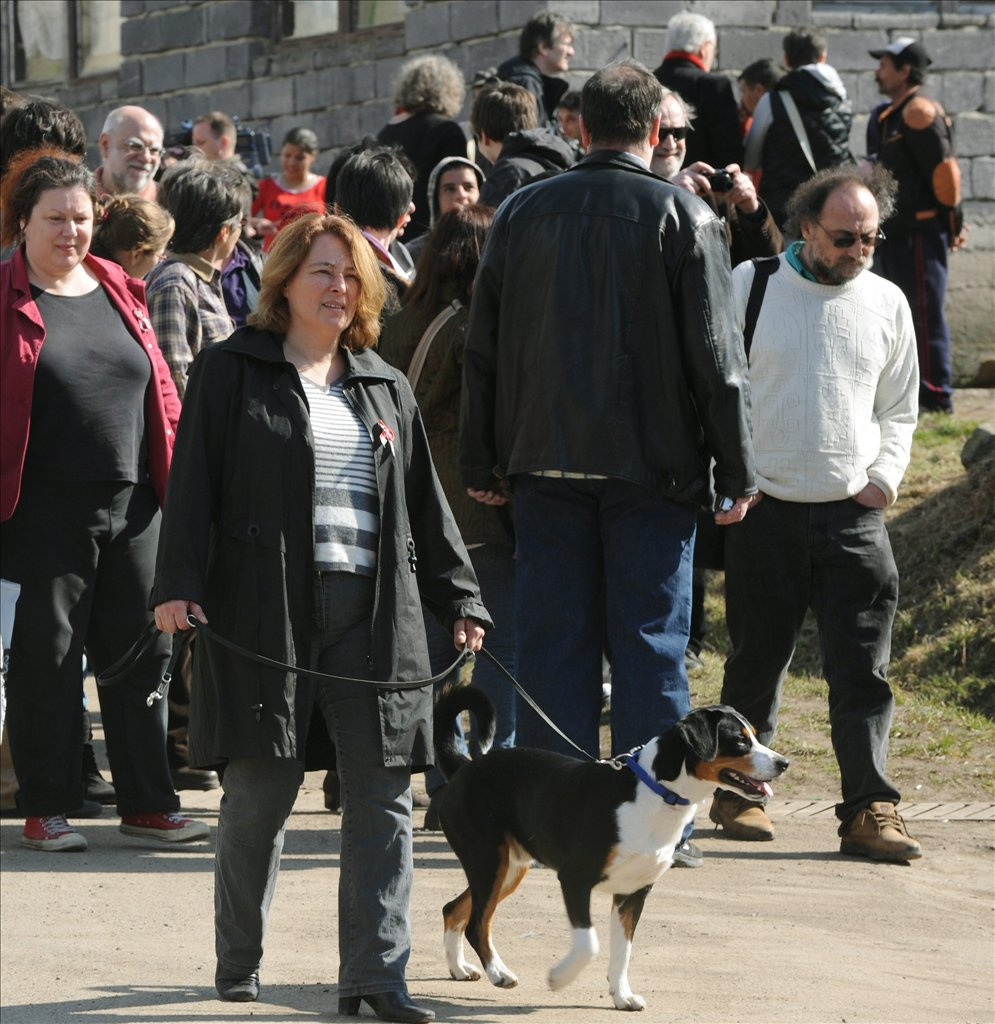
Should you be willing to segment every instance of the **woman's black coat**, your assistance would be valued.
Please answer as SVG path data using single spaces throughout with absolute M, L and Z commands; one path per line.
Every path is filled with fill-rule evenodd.
M 168 483 L 152 604 L 178 599 L 200 603 L 213 630 L 248 649 L 286 663 L 310 667 L 313 577 L 314 457 L 308 406 L 296 369 L 284 359 L 280 338 L 246 327 L 227 340 L 200 353 L 191 370 Z M 371 351 L 343 351 L 347 364 L 344 393 L 370 432 L 380 497 L 381 536 L 367 670 L 370 680 L 414 680 L 431 675 L 420 603 L 423 599 L 448 630 L 457 619 L 470 616 L 490 627 L 468 556 L 437 479 L 419 412 L 406 379 Z M 210 767 L 235 757 L 291 757 L 306 761 L 308 768 L 326 767 L 327 743 L 305 750 L 313 708 L 314 681 L 261 666 L 202 638 L 195 646 L 189 741 L 191 764 Z M 423 768 L 432 763 L 430 686 L 410 691 L 378 690 L 385 765 Z

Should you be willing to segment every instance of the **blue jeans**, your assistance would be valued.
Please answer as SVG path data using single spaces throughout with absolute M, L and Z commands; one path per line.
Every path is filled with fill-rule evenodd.
M 485 636 L 485 647 L 515 676 L 515 560 L 513 550 L 500 545 L 488 544 L 472 548 L 468 553 L 479 583 L 482 599 L 496 626 Z M 472 682 L 485 691 L 494 706 L 496 714 L 496 729 L 492 749 L 513 748 L 516 738 L 516 694 L 512 686 L 485 657 L 477 657 L 473 665 Z M 442 629 L 432 615 L 425 611 L 425 621 L 433 675 L 452 663 L 456 655 L 451 634 Z M 431 795 L 446 782 L 440 769 L 432 768 L 426 774 L 426 790 Z M 471 733 L 469 748 L 474 756 L 479 753 L 475 733 Z M 464 750 L 466 746 L 458 718 L 454 727 Z
M 733 650 L 726 665 L 721 700 L 739 710 L 755 727 L 763 744 L 773 741 L 781 692 L 804 618 L 810 606 L 815 613 L 828 689 L 832 741 L 841 774 L 843 800 L 836 813 L 844 821 L 875 800 L 897 803 L 901 795 L 884 773 L 894 701 L 886 677 L 898 591 L 898 576 L 881 510 L 867 509 L 850 499 L 823 503 L 784 502 L 765 495 L 741 523 L 728 528 L 725 551 L 726 615 Z
M 338 903 L 339 959 L 338 995 L 345 996 L 405 991 L 405 968 L 410 954 L 410 903 L 413 872 L 410 772 L 407 767 L 384 767 L 377 691 L 360 683 L 322 683 L 316 687 L 316 700 L 323 713 L 336 748 L 343 805 Z M 275 888 L 286 825 L 303 777 L 303 764 L 293 759 L 244 758 L 231 760 L 225 768 L 217 840 L 215 880 L 216 946 L 219 971 L 230 977 L 242 977 L 260 967 L 266 923 Z M 373 601 L 374 581 L 349 574 L 321 574 L 316 582 L 314 664 L 322 672 L 355 677 L 363 675 Z
M 633 484 L 617 480 L 573 480 L 521 475 L 513 479 L 517 561 L 516 568 L 517 656 L 519 680 L 544 711 L 577 745 L 599 757 L 599 729 L 602 706 L 602 655 L 607 643 L 612 669 L 611 740 L 613 755 L 629 750 L 674 724 L 691 709 L 684 656 L 689 634 L 695 510 L 653 494 Z M 577 757 L 576 752 L 520 700 L 518 710 L 518 746 L 550 749 Z

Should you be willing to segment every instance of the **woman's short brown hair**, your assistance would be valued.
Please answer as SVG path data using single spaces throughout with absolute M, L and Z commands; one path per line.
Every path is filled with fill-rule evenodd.
M 291 314 L 284 291 L 287 284 L 299 270 L 318 235 L 331 234 L 340 239 L 348 250 L 359 277 L 360 291 L 355 316 L 338 340 L 341 346 L 355 351 L 376 345 L 380 331 L 380 316 L 386 295 L 386 289 L 371 245 L 351 220 L 339 216 L 308 212 L 282 228 L 278 234 L 263 269 L 257 308 L 246 320 L 252 326 L 283 337 L 290 326 Z
M 168 245 L 174 230 L 174 220 L 171 214 L 157 203 L 133 194 L 122 194 L 100 198 L 98 205 L 91 248 L 94 255 L 113 260 L 118 253 L 140 249 L 146 253 L 159 252 Z

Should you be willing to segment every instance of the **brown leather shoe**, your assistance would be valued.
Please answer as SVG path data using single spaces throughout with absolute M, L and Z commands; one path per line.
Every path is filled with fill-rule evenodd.
M 731 794 L 723 793 L 714 797 L 709 813 L 710 820 L 721 827 L 729 839 L 748 841 L 769 841 L 774 839 L 773 824 L 767 815 L 762 804 Z
M 888 802 L 874 802 L 839 827 L 838 834 L 842 837 L 840 853 L 867 857 L 873 860 L 902 863 L 922 857 L 921 845 L 909 836 L 904 821 L 897 812 L 895 805 Z

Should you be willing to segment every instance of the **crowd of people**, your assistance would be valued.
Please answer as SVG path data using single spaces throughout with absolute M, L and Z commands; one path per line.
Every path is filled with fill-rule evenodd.
M 18 593 L 6 677 L 4 812 L 24 816 L 23 845 L 52 853 L 87 848 L 71 821 L 115 803 L 124 834 L 173 843 L 207 839 L 207 825 L 182 815 L 177 790 L 223 788 L 215 864 L 216 988 L 222 1000 L 254 1001 L 286 827 L 305 770 L 324 769 L 326 806 L 342 813 L 338 1010 L 355 1015 L 364 1001 L 384 1021 L 431 1021 L 407 992 L 414 772 L 425 772 L 432 802 L 447 782 L 431 763 L 432 685 L 464 647 L 493 651 L 574 743 L 594 757 L 621 754 L 677 722 L 690 708 L 688 673 L 703 664 L 705 572 L 724 569 L 730 648 L 722 692 L 769 744 L 801 622 L 810 608 L 817 618 L 841 788 L 841 852 L 900 863 L 922 855 L 896 809 L 902 796 L 885 772 L 893 699 L 886 677 L 898 582 L 881 510 L 896 501 L 920 410 L 952 411 L 950 339 L 943 312 L 948 253 L 966 240 L 949 118 L 923 88 L 931 58 L 911 36 L 869 52 L 885 102 L 871 113 L 865 159 L 851 153 L 853 106 L 820 33 L 799 28 L 784 36 L 784 65 L 759 59 L 734 80 L 715 71 L 716 26 L 697 12 L 675 14 L 657 70 L 624 59 L 599 70 L 575 90 L 566 79 L 580 28 L 547 11 L 525 26 L 517 55 L 468 82 L 445 56 L 416 57 L 399 70 L 394 115 L 377 136 L 345 143 L 323 176 L 315 171 L 323 141 L 303 125 L 285 133 L 277 172 L 258 181 L 237 156 L 235 120 L 220 110 L 195 117 L 190 147 L 164 161 L 164 127 L 148 109 L 128 104 L 106 115 L 92 172 L 81 121 L 60 103 L 6 92 L 0 129 L 3 332 L 2 542 L 4 583 Z M 479 658 L 473 674 L 497 707 L 497 743 L 574 751 Z M 111 782 L 97 768 L 82 683 L 86 672 L 105 673 L 153 621 L 161 633 L 120 684 L 98 687 Z M 708 814 L 732 838 L 773 840 L 764 804 L 717 795 Z M 201 635 L 182 646 L 194 622 L 273 662 L 264 666 Z M 183 649 L 167 700 L 146 703 L 172 653 Z M 704 861 L 688 830 L 673 858 L 680 867 Z M 611 750 L 599 749 L 608 677 Z

